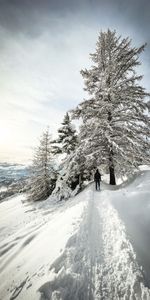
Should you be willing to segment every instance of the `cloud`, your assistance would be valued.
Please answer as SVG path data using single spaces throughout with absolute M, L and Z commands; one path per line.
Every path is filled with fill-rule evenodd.
M 44 0 L 28 1 L 0 0 L 0 36 L 1 40 L 0 49 L 0 91 L 1 99 L 0 108 L 1 131 L 1 136 L 3 133 L 3 147 L 1 150 L 0 159 L 6 157 L 8 152 L 8 157 L 14 160 L 19 158 L 23 160 L 31 156 L 31 150 L 42 131 L 48 124 L 54 136 L 58 128 L 66 111 L 76 106 L 86 95 L 83 89 L 83 81 L 79 71 L 83 68 L 90 66 L 89 53 L 94 52 L 96 40 L 99 30 L 104 30 L 110 27 L 117 30 L 123 36 L 131 36 L 133 39 L 133 45 L 137 46 L 149 40 L 149 32 L 148 23 L 150 10 L 148 1 L 124 1 L 120 0 L 116 1 L 100 1 L 96 0 L 80 1 L 48 1 Z M 140 70 L 145 76 L 142 83 L 149 89 L 150 65 L 149 44 L 146 51 L 142 58 L 143 64 Z

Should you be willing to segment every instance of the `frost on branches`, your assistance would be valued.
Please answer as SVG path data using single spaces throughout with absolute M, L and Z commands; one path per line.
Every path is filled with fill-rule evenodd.
M 148 155 L 150 130 L 150 120 L 147 113 L 148 107 L 146 103 L 148 94 L 140 84 L 142 77 L 136 73 L 138 64 L 140 66 L 139 56 L 146 46 L 144 45 L 138 48 L 132 47 L 130 38 L 123 38 L 117 36 L 115 31 L 108 30 L 107 32 L 101 32 L 96 43 L 96 49 L 95 53 L 90 55 L 92 61 L 92 65 L 90 69 L 81 70 L 85 85 L 85 89 L 89 94 L 89 98 L 80 104 L 73 112 L 73 117 L 80 118 L 81 116 L 83 122 L 80 133 L 81 137 L 80 147 L 86 156 L 97 161 L 97 166 L 102 164 L 109 170 L 110 176 L 110 184 L 116 184 L 115 177 L 115 173 L 123 174 L 130 172 L 141 164 L 150 162 L 150 159 Z
M 53 146 L 53 153 L 58 154 L 60 153 L 66 155 L 63 158 L 59 167 L 59 175 L 57 181 L 55 190 L 53 191 L 53 195 L 57 195 L 59 200 L 66 199 L 74 195 L 81 190 L 84 181 L 90 178 L 91 172 L 87 169 L 85 156 L 80 148 L 78 147 L 79 139 L 76 134 L 76 130 L 72 128 L 71 122 L 68 113 L 66 113 L 62 126 L 58 131 L 60 137 L 52 143 L 60 143 L 60 146 Z
M 35 152 L 35 153 L 31 170 L 31 177 L 29 185 L 30 188 L 29 193 L 29 200 L 37 201 L 40 200 L 44 200 L 50 196 L 55 187 L 56 181 L 56 173 L 53 166 L 52 155 L 51 143 L 49 133 L 47 129 L 43 134 L 40 140 L 40 144 L 37 148 Z
M 83 187 L 83 185 L 87 179 L 89 182 L 91 179 L 92 174 L 92 170 L 91 166 L 89 162 L 85 157 L 81 149 L 77 147 L 76 148 L 76 149 L 65 158 L 62 169 L 59 176 L 57 181 L 55 190 L 53 191 L 53 195 L 57 195 L 57 196 L 59 200 L 66 199 L 77 194 Z
M 69 154 L 73 151 L 74 151 L 77 144 L 77 138 L 76 131 L 71 123 L 71 121 L 68 113 L 66 113 L 63 120 L 61 128 L 58 129 L 58 139 L 54 141 L 53 142 L 53 150 L 54 154 L 65 153 L 68 155 Z
M 53 191 L 53 195 L 57 195 L 57 196 L 59 200 L 66 199 L 73 195 L 73 192 L 79 183 L 79 172 L 72 174 L 72 172 L 71 168 L 74 157 L 76 154 L 78 143 L 78 138 L 76 132 L 76 131 L 71 123 L 71 121 L 68 113 L 66 113 L 63 120 L 61 128 L 59 128 L 58 133 L 58 138 L 52 142 L 53 148 L 53 150 L 52 150 L 55 155 L 62 154 L 61 161 L 59 168 L 59 175 L 57 181 L 55 190 Z

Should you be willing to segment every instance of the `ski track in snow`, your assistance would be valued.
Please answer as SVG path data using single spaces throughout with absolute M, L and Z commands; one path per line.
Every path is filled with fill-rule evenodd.
M 96 192 L 92 184 L 74 199 L 64 202 L 60 205 L 50 205 L 47 201 L 42 208 L 41 204 L 26 207 L 24 204 L 22 217 L 25 213 L 25 219 L 21 220 L 17 218 L 18 211 L 16 215 L 16 219 L 11 222 L 10 235 L 6 227 L 8 221 L 2 218 L 1 234 L 4 238 L 0 246 L 0 272 L 1 276 L 0 291 L 0 300 L 12 300 L 16 299 L 21 300 L 31 299 L 42 300 L 129 300 L 150 300 L 150 291 L 146 284 L 143 271 L 138 261 L 125 225 L 116 207 L 113 202 L 113 198 L 122 196 L 126 194 L 130 195 L 134 190 L 134 185 L 142 189 L 141 178 L 138 178 L 133 186 L 122 186 L 122 190 L 115 191 L 110 191 L 106 189 L 106 185 L 102 184 L 102 191 Z M 13 201 L 11 204 L 8 219 L 12 213 Z M 7 204 L 3 203 L 4 213 L 6 213 Z M 22 213 L 22 207 L 19 212 Z

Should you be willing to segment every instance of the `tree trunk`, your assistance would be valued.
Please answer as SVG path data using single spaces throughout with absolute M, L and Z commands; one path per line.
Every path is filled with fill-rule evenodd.
M 109 156 L 109 165 L 110 179 L 110 184 L 112 185 L 116 185 L 115 173 L 113 161 L 113 152 L 111 149 Z
M 109 156 L 109 164 L 110 180 L 110 184 L 112 185 L 116 185 L 115 174 L 113 159 L 113 155 L 114 155 L 112 147 L 112 144 L 110 149 Z M 112 119 L 112 115 L 110 111 L 108 111 L 108 120 L 111 124 Z M 108 95 L 108 99 L 109 103 L 111 101 L 110 96 L 111 95 Z
M 109 168 L 110 176 L 110 184 L 112 185 L 116 185 L 115 174 L 114 170 L 114 166 L 110 166 Z
M 79 175 L 79 185 L 80 189 L 82 185 L 82 177 L 80 173 Z

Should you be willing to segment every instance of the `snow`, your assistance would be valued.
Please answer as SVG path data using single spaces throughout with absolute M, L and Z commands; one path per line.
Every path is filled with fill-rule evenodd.
M 0 189 L 0 193 L 3 192 L 7 191 L 7 187 L 3 186 L 1 186 Z
M 132 180 L 114 188 L 105 183 L 101 183 L 101 191 L 96 191 L 93 184 L 88 185 L 85 190 L 70 200 L 58 202 L 51 198 L 43 202 L 27 203 L 25 194 L 19 194 L 0 203 L 0 236 L 1 240 L 0 249 L 0 300 L 29 299 L 44 300 L 48 299 L 75 300 L 123 299 L 150 300 L 150 257 L 149 253 L 150 245 L 150 189 L 150 171 L 146 168 L 141 168 L 140 173 Z

